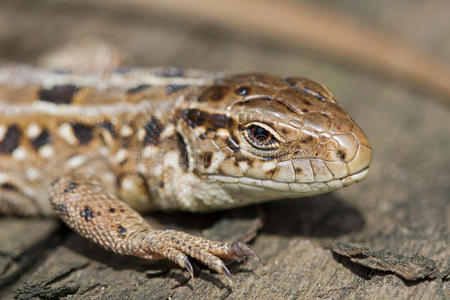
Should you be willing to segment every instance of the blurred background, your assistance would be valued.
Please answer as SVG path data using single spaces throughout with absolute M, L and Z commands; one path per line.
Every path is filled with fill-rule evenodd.
M 263 261 L 259 264 L 249 263 L 234 268 L 236 284 L 231 297 L 325 297 L 436 298 L 449 296 L 450 160 L 450 2 L 445 0 L 422 1 L 400 0 L 359 1 L 355 0 L 330 1 L 258 0 L 201 1 L 125 0 L 0 0 L 0 63 L 48 64 L 49 56 L 65 47 L 98 43 L 115 47 L 112 58 L 123 57 L 129 65 L 141 67 L 170 66 L 232 72 L 269 72 L 288 76 L 305 76 L 325 84 L 333 91 L 341 104 L 365 131 L 372 143 L 375 152 L 370 174 L 361 183 L 328 195 L 294 201 L 283 201 L 260 206 L 266 213 L 265 226 L 252 244 Z M 165 276 L 153 276 L 122 260 L 125 269 L 97 257 L 118 258 L 95 248 L 90 256 L 81 248 L 90 246 L 74 235 L 65 231 L 54 247 L 43 247 L 48 256 L 30 269 L 16 259 L 17 271 L 6 268 L 0 280 L 7 278 L 5 297 L 31 295 L 29 285 L 41 283 L 37 278 L 53 267 L 57 275 L 82 259 L 86 264 L 55 286 L 54 282 L 46 286 L 58 296 L 59 287 L 66 287 L 69 280 L 78 282 L 68 295 L 95 297 L 114 297 L 120 294 L 146 297 L 158 287 L 156 296 L 180 298 L 191 296 L 226 297 L 231 292 L 222 285 L 220 276 L 201 269 L 201 279 L 188 283 L 193 289 L 184 287 L 182 271 L 171 269 Z M 325 246 L 331 239 L 354 243 L 378 250 L 383 249 L 404 255 L 419 253 L 435 261 L 439 275 L 437 280 L 408 283 L 391 274 L 359 266 L 331 253 Z M 42 241 L 48 241 L 50 234 L 60 230 L 57 222 L 38 220 L 38 236 L 13 248 L 0 248 L 0 252 L 21 258 Z M 25 221 L 2 218 L 3 227 L 16 228 L 19 233 L 28 231 Z M 124 275 L 135 284 L 143 289 L 131 289 Z M 70 250 L 80 243 L 84 245 L 72 254 Z M 1 241 L 13 241 L 5 236 L 0 230 Z M 98 269 L 104 270 L 101 276 L 90 273 Z M 80 280 L 81 275 L 91 279 Z M 97 279 L 97 285 L 88 285 Z

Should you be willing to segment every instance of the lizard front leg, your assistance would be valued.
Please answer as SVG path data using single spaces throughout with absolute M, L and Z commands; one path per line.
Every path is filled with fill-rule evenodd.
M 83 236 L 108 249 L 120 254 L 136 256 L 145 259 L 157 259 L 166 258 L 185 268 L 193 275 L 193 268 L 187 256 L 193 257 L 217 272 L 225 275 L 230 278 L 230 273 L 221 258 L 242 258 L 248 256 L 255 256 L 255 252 L 242 242 L 226 243 L 209 240 L 178 231 L 170 230 L 155 230 L 135 211 L 115 196 L 105 191 L 98 179 L 77 175 L 66 175 L 55 180 L 52 184 L 51 196 L 50 200 L 57 215 L 69 226 Z

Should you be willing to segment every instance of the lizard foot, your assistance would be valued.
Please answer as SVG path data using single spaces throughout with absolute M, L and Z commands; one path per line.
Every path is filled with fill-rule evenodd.
M 157 234 L 155 238 L 151 240 L 152 247 L 152 252 L 157 254 L 162 257 L 168 258 L 189 271 L 192 277 L 194 276 L 192 266 L 187 256 L 192 257 L 219 273 L 224 274 L 231 282 L 231 275 L 228 269 L 222 259 L 227 259 L 240 260 L 246 257 L 252 256 L 256 257 L 256 252 L 244 243 L 240 242 L 225 243 L 206 239 L 178 231 L 170 230 L 165 230 Z M 160 251 L 155 251 L 156 245 Z
M 136 256 L 146 259 L 159 259 L 166 258 L 185 268 L 193 275 L 193 268 L 187 256 L 193 257 L 210 268 L 230 278 L 230 272 L 221 259 L 233 259 L 237 260 L 250 256 L 256 256 L 255 252 L 247 245 L 240 242 L 226 243 L 214 241 L 173 230 L 158 230 L 153 228 L 143 219 L 141 215 L 115 196 L 104 191 L 95 178 L 87 178 L 77 175 L 68 175 L 54 181 L 50 200 L 58 216 L 69 226 L 85 237 L 108 249 L 120 254 Z

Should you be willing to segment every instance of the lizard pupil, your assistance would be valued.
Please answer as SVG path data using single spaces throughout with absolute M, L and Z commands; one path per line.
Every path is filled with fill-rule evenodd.
M 265 129 L 259 126 L 251 126 L 250 129 L 250 136 L 256 141 L 261 144 L 266 144 L 270 143 L 272 139 L 272 135 Z

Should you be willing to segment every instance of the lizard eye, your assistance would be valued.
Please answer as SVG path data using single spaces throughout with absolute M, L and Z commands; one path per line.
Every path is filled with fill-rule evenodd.
M 248 142 L 253 146 L 259 149 L 266 150 L 271 150 L 275 149 L 278 145 L 280 141 L 276 138 L 276 134 L 272 129 L 267 126 L 257 123 L 258 124 L 252 123 L 245 127 L 244 135 Z

